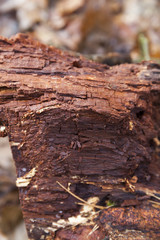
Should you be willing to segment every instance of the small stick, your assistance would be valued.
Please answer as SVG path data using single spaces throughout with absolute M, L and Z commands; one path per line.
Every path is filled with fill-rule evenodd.
M 155 201 L 150 200 L 148 201 L 154 204 L 160 205 L 160 203 Z
M 159 197 L 154 194 L 148 194 L 151 196 L 155 198 L 160 201 L 160 197 Z
M 113 207 L 111 206 L 107 207 L 109 206 L 105 207 L 93 204 L 91 204 L 81 198 L 73 193 L 62 185 L 60 182 L 56 181 L 59 186 L 60 186 L 67 192 L 80 201 L 84 203 L 85 206 L 85 204 L 90 206 L 94 208 L 101 209 L 106 209 L 110 207 Z

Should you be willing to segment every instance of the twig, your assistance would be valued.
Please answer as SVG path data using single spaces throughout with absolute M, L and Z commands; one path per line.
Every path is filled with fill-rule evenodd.
M 154 204 L 160 205 L 160 203 L 155 201 L 150 200 L 148 201 Z
M 100 227 L 96 224 L 93 228 L 88 235 L 88 237 L 96 231 L 96 230 Z
M 160 197 L 159 197 L 154 194 L 152 194 L 150 193 L 149 195 L 155 198 L 160 201 Z
M 84 203 L 85 204 L 78 203 L 81 205 L 88 205 L 94 208 L 101 209 L 101 210 L 106 209 L 110 207 L 111 207 L 113 206 L 109 206 L 105 207 L 93 204 L 91 204 L 81 198 L 73 193 L 68 189 L 63 186 L 60 182 L 56 181 L 59 186 L 61 186 L 61 188 L 62 188 L 67 192 L 80 201 Z

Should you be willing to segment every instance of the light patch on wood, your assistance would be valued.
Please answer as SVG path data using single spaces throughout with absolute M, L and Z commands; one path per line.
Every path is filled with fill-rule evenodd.
M 54 109 L 60 107 L 60 106 L 61 105 L 57 104 L 53 106 L 50 106 L 44 107 L 36 111 L 37 114 L 40 114 L 45 111 L 48 110 Z
M 36 167 L 32 169 L 22 177 L 17 178 L 16 182 L 16 186 L 19 187 L 27 187 L 29 184 L 33 176 L 35 175 L 36 171 Z
M 11 141 L 10 144 L 11 148 L 13 146 L 19 146 L 21 144 L 19 142 L 15 142 Z
M 94 205 L 95 205 L 99 202 L 99 198 L 97 197 L 90 197 L 87 202 L 89 204 L 84 204 L 80 212 L 81 214 L 86 213 L 87 213 L 94 210 L 93 204 Z
M 34 114 L 34 112 L 33 111 L 29 111 L 31 112 L 26 112 L 28 113 L 24 114 L 23 118 L 27 118 L 29 116 L 33 116 Z M 22 125 L 24 122 L 25 121 L 21 121 Z
M 60 220 L 56 222 L 52 222 L 52 225 L 55 230 L 55 231 L 60 228 L 71 227 L 79 225 L 89 225 L 93 224 L 93 221 L 92 221 L 97 214 L 96 214 L 94 210 L 93 212 L 89 212 L 91 213 L 86 217 L 80 214 L 76 216 L 69 217 L 68 220 L 60 219 Z
M 26 201 L 30 201 L 30 198 L 26 197 L 25 200 Z
M 40 240 L 46 239 L 45 238 L 45 236 L 43 234 L 40 238 Z
M 78 179 L 79 177 L 75 175 L 76 176 L 72 176 L 72 179 Z
M 56 229 L 51 227 L 46 228 L 49 230 L 47 231 L 45 230 L 46 233 L 49 233 L 49 231 L 56 232 L 54 231 L 58 229 Z
M 68 224 L 71 226 L 76 226 L 82 224 L 86 224 L 87 223 L 89 219 L 86 217 L 84 217 L 80 215 L 77 215 L 79 216 L 73 217 L 68 218 Z
M 52 231 L 55 231 L 60 228 L 73 227 L 77 226 L 78 225 L 93 225 L 94 223 L 93 219 L 97 216 L 97 212 L 96 212 L 94 207 L 89 204 L 96 204 L 99 200 L 99 198 L 97 197 L 91 197 L 86 201 L 86 205 L 85 203 L 82 203 L 83 206 L 80 211 L 78 215 L 76 216 L 69 217 L 69 218 L 65 220 L 66 219 L 61 219 L 56 222 L 52 222 L 52 227 L 53 225 Z M 50 230 L 51 230 L 49 226 L 47 229 Z M 98 230 L 98 225 L 96 227 Z M 91 233 L 89 234 L 92 234 L 92 230 Z M 95 231 L 94 229 L 93 232 Z
M 155 146 L 160 146 L 160 140 L 157 138 L 155 138 L 153 139 L 155 144 L 157 145 Z
M 133 122 L 131 121 L 129 121 L 129 130 L 132 131 L 134 126 Z
M 6 128 L 4 127 L 6 126 L 0 126 L 0 132 L 4 132 Z
M 68 224 L 67 225 L 67 220 L 61 219 L 57 222 L 52 222 L 52 225 L 56 231 L 58 228 L 65 228 Z
M 34 219 L 30 219 L 31 222 L 35 222 L 35 220 Z

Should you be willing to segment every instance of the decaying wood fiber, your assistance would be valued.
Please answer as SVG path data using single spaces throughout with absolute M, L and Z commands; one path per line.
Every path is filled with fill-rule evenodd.
M 0 37 L 0 114 L 1 136 L 8 134 L 17 172 L 17 184 L 19 191 L 21 204 L 28 232 L 29 238 L 34 240 L 45 239 L 101 239 L 160 239 L 160 214 L 159 201 L 160 191 L 159 186 L 160 164 L 159 154 L 160 138 L 160 65 L 149 62 L 138 64 L 126 64 L 110 67 L 89 61 L 81 57 L 72 56 L 53 47 L 48 47 L 30 39 L 24 35 L 19 35 L 9 40 Z M 112 208 L 104 209 L 107 205 L 111 204 Z M 77 199 L 73 194 L 81 198 L 84 202 Z

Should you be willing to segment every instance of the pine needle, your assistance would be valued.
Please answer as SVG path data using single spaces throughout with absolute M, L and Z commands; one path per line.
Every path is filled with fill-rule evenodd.
M 160 203 L 155 201 L 150 200 L 148 201 L 154 204 L 160 205 Z
M 75 198 L 82 202 L 83 203 L 85 204 L 78 203 L 81 205 L 87 205 L 92 207 L 95 208 L 103 210 L 104 209 L 108 209 L 108 208 L 113 206 L 109 206 L 105 207 L 93 204 L 91 204 L 86 201 L 73 193 L 68 189 L 63 186 L 60 182 L 56 181 L 58 185 L 71 195 Z
M 159 197 L 154 194 L 151 194 L 149 195 L 155 198 L 160 201 L 160 197 Z

